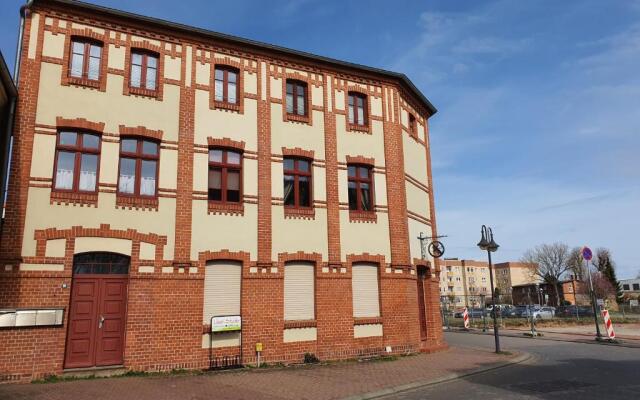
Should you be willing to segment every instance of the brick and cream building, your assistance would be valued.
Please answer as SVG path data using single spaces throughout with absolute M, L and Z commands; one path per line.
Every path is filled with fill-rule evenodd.
M 115 367 L 138 370 L 206 368 L 226 357 L 247 364 L 256 360 L 256 344 L 261 343 L 264 362 L 300 362 L 308 352 L 323 360 L 444 349 L 439 310 L 439 266 L 437 260 L 420 260 L 419 232 L 436 235 L 427 119 L 437 111 L 406 76 L 199 29 L 68 0 L 34 0 L 23 7 L 17 105 L 6 211 L 0 245 L 0 380 L 25 380 L 78 368 Z M 241 316 L 242 331 L 211 334 L 211 317 Z
M 494 265 L 494 273 L 495 285 L 499 290 L 500 295 L 511 296 L 514 286 L 533 285 L 536 283 L 540 283 L 540 279 L 536 276 L 535 272 L 536 266 L 527 263 L 519 262 L 503 262 Z
M 491 288 L 488 263 L 486 262 L 471 260 L 461 260 L 449 258 L 441 261 L 440 288 L 441 301 L 446 299 L 450 306 L 457 307 L 467 306 L 468 307 L 481 307 L 484 298 L 485 304 L 491 297 Z

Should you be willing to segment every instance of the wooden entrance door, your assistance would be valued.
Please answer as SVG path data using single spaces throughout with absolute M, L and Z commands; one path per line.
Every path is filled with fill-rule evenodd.
M 118 365 L 123 363 L 124 333 L 128 276 L 127 274 L 129 261 L 128 257 L 109 253 L 85 253 L 74 258 L 74 269 L 68 327 L 65 364 L 65 368 L 77 368 L 99 366 Z
M 427 340 L 427 335 L 425 298 L 424 285 L 427 274 L 426 268 L 421 266 L 418 267 L 417 288 L 418 296 L 419 318 L 421 340 Z

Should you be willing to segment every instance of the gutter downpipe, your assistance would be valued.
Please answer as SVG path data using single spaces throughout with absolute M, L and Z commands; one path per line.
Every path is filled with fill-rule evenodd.
M 0 198 L 2 202 L 2 211 L 0 215 L 0 233 L 3 229 L 5 220 L 5 207 L 8 188 L 9 174 L 9 170 L 11 163 L 11 156 L 13 144 L 13 131 L 16 105 L 18 95 L 16 92 L 16 96 L 12 99 L 10 107 L 9 116 L 7 120 L 6 132 L 9 137 L 6 150 L 4 149 L 6 157 L 5 163 L 2 167 L 4 172 L 1 183 L 2 187 L 2 197 Z M 14 85 L 18 92 L 19 86 L 19 80 L 21 57 L 26 13 L 35 0 L 28 0 L 20 9 L 20 22 L 18 40 L 16 50 L 13 79 Z

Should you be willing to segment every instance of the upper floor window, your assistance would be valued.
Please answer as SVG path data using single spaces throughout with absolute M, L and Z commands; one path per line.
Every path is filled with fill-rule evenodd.
M 120 148 L 120 157 L 119 174 L 118 193 L 124 195 L 148 197 L 155 197 L 157 192 L 158 165 L 159 157 L 159 146 L 157 142 L 148 139 L 138 138 L 122 138 Z
M 157 54 L 136 50 L 131 52 L 131 66 L 130 85 L 132 88 L 147 89 L 145 90 L 155 91 L 157 86 L 158 66 L 158 58 Z
M 348 99 L 348 120 L 350 124 L 359 125 L 363 126 L 367 124 L 367 117 L 366 95 L 360 93 L 354 92 L 349 92 Z
M 223 66 L 215 66 L 215 85 L 214 90 L 216 102 L 222 102 L 232 104 L 234 105 L 238 103 L 239 95 L 239 70 L 231 67 Z
M 287 113 L 302 116 L 307 116 L 307 85 L 305 82 L 294 80 L 287 80 L 286 85 L 286 109 Z
M 61 190 L 83 192 L 95 192 L 97 188 L 97 180 L 100 150 L 100 136 L 96 134 L 86 133 L 81 133 L 70 131 L 62 131 L 58 133 L 56 149 L 56 161 L 54 183 L 55 190 Z
M 102 52 L 102 44 L 98 42 L 86 40 L 78 38 L 73 38 L 71 49 L 70 72 L 70 77 L 86 79 L 97 81 L 100 79 L 101 62 Z
M 311 207 L 312 198 L 311 197 L 311 183 L 312 179 L 311 164 L 311 160 L 300 158 L 284 158 L 284 205 L 291 207 Z
M 411 113 L 409 113 L 409 124 L 408 129 L 409 127 L 409 133 L 414 136 L 418 135 L 417 134 L 417 124 L 415 116 Z
M 372 197 L 372 169 L 370 166 L 356 165 L 348 165 L 348 186 L 349 210 L 372 211 L 373 204 Z
M 208 200 L 213 201 L 227 203 L 239 203 L 241 199 L 242 154 L 237 151 L 218 148 L 209 149 L 209 159 Z

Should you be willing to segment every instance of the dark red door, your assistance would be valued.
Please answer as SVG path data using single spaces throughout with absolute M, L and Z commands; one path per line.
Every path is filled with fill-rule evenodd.
M 418 295 L 419 318 L 420 328 L 421 340 L 427 340 L 426 314 L 425 299 L 424 286 L 424 282 L 426 278 L 426 268 L 422 267 L 418 267 L 417 287 Z
M 128 275 L 122 273 L 128 270 L 128 257 L 106 253 L 87 253 L 76 257 L 74 261 L 74 274 L 72 284 L 71 302 L 69 316 L 65 364 L 65 368 L 78 368 L 98 366 L 118 365 L 123 363 L 124 337 L 124 331 L 126 312 L 126 302 Z M 122 260 L 114 259 L 114 255 L 127 258 Z

